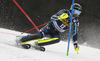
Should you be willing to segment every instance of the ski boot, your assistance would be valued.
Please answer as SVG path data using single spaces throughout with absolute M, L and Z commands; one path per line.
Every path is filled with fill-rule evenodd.
M 45 49 L 45 48 L 41 46 L 39 46 L 37 42 L 35 42 L 33 47 L 37 50 L 43 51 L 44 53 Z

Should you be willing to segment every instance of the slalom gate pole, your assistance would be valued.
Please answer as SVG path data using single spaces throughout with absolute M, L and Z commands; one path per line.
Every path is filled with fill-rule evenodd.
M 13 0 L 13 1 L 23 13 L 28 19 L 36 29 L 39 33 L 39 30 L 32 20 L 31 19 L 25 12 L 15 0 Z
M 70 43 L 71 33 L 72 22 L 73 12 L 74 4 L 74 0 L 72 2 L 72 6 L 71 17 L 70 25 L 69 34 L 68 42 L 67 53 L 67 57 L 69 54 L 69 47 Z

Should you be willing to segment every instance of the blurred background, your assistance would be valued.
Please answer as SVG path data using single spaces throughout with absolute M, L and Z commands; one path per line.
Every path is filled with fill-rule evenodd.
M 83 8 L 82 13 L 79 18 L 80 23 L 79 32 L 78 40 L 79 44 L 81 44 L 93 47 L 98 48 L 100 49 L 100 19 L 99 21 L 100 17 L 100 0 L 75 0 L 75 2 L 80 4 L 82 7 Z M 32 20 L 37 26 L 41 25 L 50 21 L 50 17 L 54 14 L 58 12 L 59 10 L 64 9 L 69 9 L 72 3 L 72 1 L 70 0 L 16 0 L 18 3 L 29 16 Z M 15 4 L 12 0 L 0 0 L 0 27 L 3 28 L 14 30 L 22 32 L 26 31 L 30 29 L 34 28 L 34 27 L 31 23 L 26 17 Z M 68 40 L 68 36 L 69 30 L 68 30 L 64 33 L 62 33 L 62 40 L 66 40 L 66 41 Z M 37 33 L 37 31 L 35 30 L 32 31 L 28 33 Z

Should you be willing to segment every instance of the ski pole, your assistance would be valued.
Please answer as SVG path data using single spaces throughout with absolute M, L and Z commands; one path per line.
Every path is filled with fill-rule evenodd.
M 70 25 L 69 34 L 68 42 L 67 53 L 67 57 L 69 54 L 69 47 L 70 43 L 71 33 L 72 22 L 73 12 L 74 4 L 74 0 L 72 2 L 72 6 L 71 17 Z

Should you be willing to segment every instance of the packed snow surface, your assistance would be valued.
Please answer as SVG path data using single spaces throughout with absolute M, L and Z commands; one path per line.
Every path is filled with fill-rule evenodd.
M 71 41 L 70 46 L 69 56 L 66 55 L 67 49 L 67 44 L 69 43 L 65 42 L 61 41 L 61 42 L 56 44 L 45 46 L 43 46 L 47 49 L 46 50 L 45 52 L 34 50 L 36 49 L 26 49 L 20 48 L 16 46 L 16 41 L 15 43 L 16 36 L 23 36 L 20 34 L 22 33 L 17 31 L 11 30 L 0 28 L 0 61 L 100 61 L 100 50 L 98 49 L 93 48 L 81 45 L 78 46 L 80 46 L 80 50 L 78 55 L 74 50 L 73 44 Z M 26 35 L 28 34 L 24 34 L 22 35 Z

